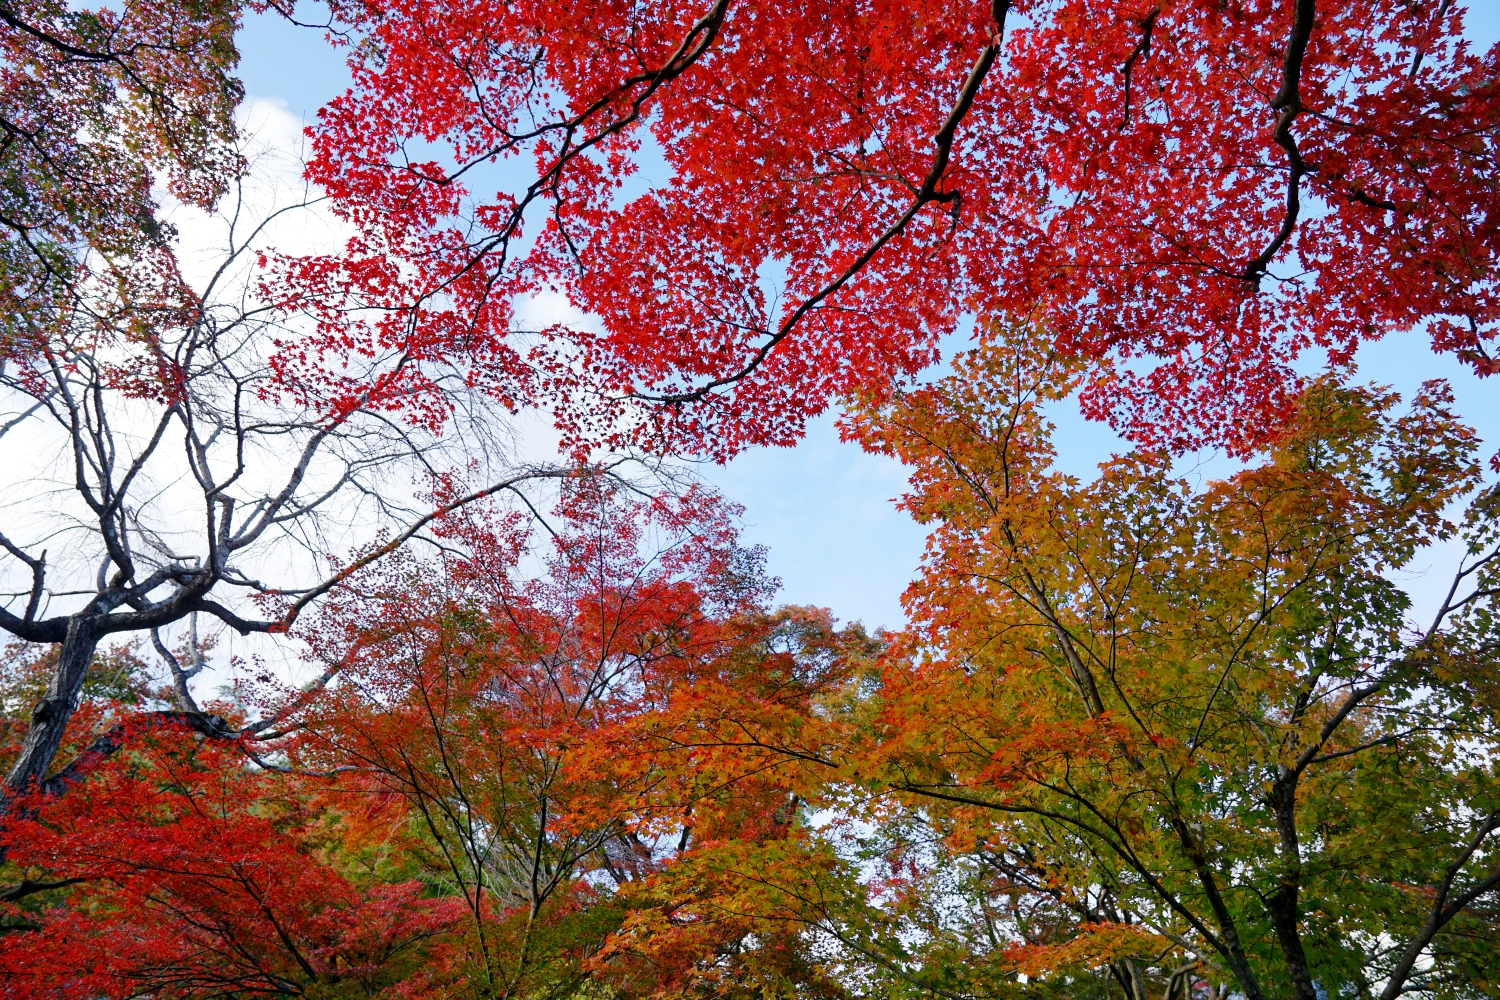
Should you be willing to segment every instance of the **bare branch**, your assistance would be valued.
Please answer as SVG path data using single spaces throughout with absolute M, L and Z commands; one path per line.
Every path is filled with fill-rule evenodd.
M 71 886 L 90 881 L 88 877 L 76 877 L 58 880 L 42 881 L 24 880 L 15 885 L 0 888 L 0 902 L 13 902 L 34 894 Z
M 389 541 L 355 560 L 335 574 L 303 594 L 289 609 L 278 626 L 279 630 L 289 628 L 309 603 L 327 593 L 355 573 L 395 551 L 430 523 L 468 505 L 503 491 L 513 491 L 524 482 L 541 479 L 566 479 L 608 471 L 619 465 L 618 461 L 602 470 L 590 470 L 573 467 L 529 470 L 458 498 L 433 510 L 418 519 Z
M 27 565 L 31 570 L 33 582 L 23 621 L 28 625 L 33 622 L 43 593 L 46 567 L 46 550 L 43 550 L 39 557 L 32 557 L 0 533 L 0 546 Z

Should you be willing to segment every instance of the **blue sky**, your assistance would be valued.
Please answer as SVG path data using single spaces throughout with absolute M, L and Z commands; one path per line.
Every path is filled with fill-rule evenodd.
M 705 468 L 706 476 L 746 508 L 746 540 L 770 547 L 770 569 L 783 579 L 783 601 L 828 606 L 843 620 L 860 620 L 871 626 L 899 626 L 903 618 L 898 598 L 918 565 L 925 533 L 891 503 L 906 484 L 902 466 L 839 442 L 831 415 L 813 422 L 805 439 L 794 449 L 757 449 L 722 467 Z M 241 37 L 241 75 L 250 96 L 281 99 L 292 113 L 310 120 L 321 105 L 344 89 L 348 78 L 341 56 L 326 44 L 317 30 L 295 28 L 276 17 L 251 17 Z M 1483 383 L 1449 358 L 1432 355 L 1422 334 L 1395 335 L 1363 349 L 1358 359 L 1362 379 L 1387 384 L 1408 396 L 1425 378 L 1448 377 L 1458 397 L 1459 411 L 1481 431 L 1489 452 L 1500 446 L 1500 379 Z M 1061 466 L 1083 477 L 1121 445 L 1108 428 L 1082 420 L 1075 412 L 1062 407 L 1054 415 Z M 1500 38 L 1500 3 L 1469 3 L 1468 32 L 1475 42 L 1486 47 Z M 1419 605 L 1425 605 L 1453 554 L 1438 552 L 1417 566 L 1407 583 Z M 1221 474 L 1232 467 L 1222 456 L 1207 454 L 1190 458 L 1184 468 L 1205 478 Z

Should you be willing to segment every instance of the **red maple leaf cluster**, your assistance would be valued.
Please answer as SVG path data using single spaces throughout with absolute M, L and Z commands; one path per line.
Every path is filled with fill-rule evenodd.
M 1184 447 L 1213 441 L 1241 451 L 1277 431 L 1301 383 L 1293 363 L 1310 348 L 1345 362 L 1363 342 L 1419 329 L 1482 375 L 1495 372 L 1496 128 L 1500 121 L 1500 65 L 1462 40 L 1462 9 L 1450 4 L 1070 0 L 1030 3 L 741 5 L 455 3 L 357 3 L 339 9 L 364 39 L 352 52 L 353 88 L 319 112 L 309 172 L 360 234 L 337 256 L 287 262 L 277 290 L 320 316 L 321 337 L 284 360 L 288 379 L 339 399 L 329 361 L 359 356 L 385 365 L 381 391 L 421 399 L 430 363 L 456 363 L 502 399 L 549 398 L 575 445 L 641 440 L 727 455 L 750 444 L 788 443 L 838 396 L 916 374 L 972 313 L 1033 319 L 1066 354 L 1091 361 L 1083 408 L 1144 443 Z M 551 290 L 598 320 L 598 331 L 565 322 L 524 331 L 518 305 Z

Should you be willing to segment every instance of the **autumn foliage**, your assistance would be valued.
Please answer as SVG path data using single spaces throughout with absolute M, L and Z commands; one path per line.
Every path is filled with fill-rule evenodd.
M 1333 993 L 1485 995 L 1495 982 L 1493 893 L 1500 881 L 1492 835 L 1497 827 L 1496 572 L 1495 485 L 1481 488 L 1474 433 L 1455 417 L 1447 386 L 1429 382 L 1402 412 L 1393 393 L 1321 380 L 1302 395 L 1294 428 L 1257 463 L 1225 481 L 1192 487 L 1159 452 L 1118 456 L 1087 484 L 1056 471 L 1044 407 L 1067 393 L 1079 377 L 1021 329 L 989 336 L 932 387 L 872 402 L 853 416 L 850 430 L 914 466 L 908 510 L 933 527 L 925 568 L 906 596 L 914 620 L 887 672 L 878 705 L 887 734 L 875 752 L 889 788 L 944 847 L 924 863 L 955 871 L 974 914 L 1019 928 L 1021 940 L 1004 954 L 1029 975 L 1099 967 L 1125 990 L 1184 990 L 1203 980 L 1247 997 Z M 1451 538 L 1467 558 L 1428 619 L 1412 621 L 1410 598 L 1391 580 L 1425 548 Z M 973 937 L 982 929 L 959 921 L 952 933 Z M 1447 519 L 1458 501 L 1470 503 L 1460 521 Z
M 170 246 L 171 229 L 162 216 L 163 194 L 190 205 L 209 206 L 223 193 L 236 168 L 234 111 L 243 91 L 232 73 L 239 56 L 233 43 L 241 6 L 232 2 L 134 2 L 84 11 L 53 0 L 23 0 L 0 9 L 0 111 L 5 135 L 0 161 L 4 208 L 0 215 L 0 299 L 6 316 L 0 331 L 7 355 L 31 354 L 51 338 L 62 338 L 61 320 L 88 298 L 122 293 L 164 312 L 181 307 L 182 289 Z
M 357 867 L 342 871 L 321 856 L 324 845 L 338 842 L 338 828 L 305 787 L 247 773 L 238 747 L 205 744 L 189 731 L 136 740 L 132 762 L 95 777 L 86 794 L 68 796 L 7 827 L 10 862 L 28 872 L 65 873 L 55 893 L 54 906 L 30 906 L 12 914 L 0 969 L 12 997 L 76 996 L 298 994 L 315 982 L 351 980 L 372 991 L 422 967 L 428 940 L 452 927 L 459 917 L 447 902 L 424 899 L 421 881 L 376 880 Z
M 796 765 L 771 754 L 756 768 L 712 745 L 699 751 L 675 738 L 683 730 L 760 714 L 800 722 L 817 692 L 841 680 L 847 651 L 864 652 L 862 633 L 836 634 L 825 614 L 793 609 L 770 614 L 759 552 L 737 548 L 728 509 L 696 490 L 674 500 L 638 500 L 589 482 L 564 497 L 539 578 L 517 574 L 539 526 L 528 516 L 469 514 L 445 526 L 441 536 L 469 554 L 434 571 L 393 563 L 349 601 L 336 601 L 314 648 L 327 657 L 346 656 L 338 689 L 311 708 L 292 759 L 304 767 L 353 769 L 342 800 L 384 839 L 399 838 L 445 895 L 463 903 L 465 976 L 485 995 L 529 994 L 545 983 L 575 989 L 595 974 L 627 994 L 678 982 L 702 958 L 746 931 L 736 926 L 696 934 L 666 954 L 654 950 L 649 975 L 634 975 L 635 953 L 599 967 L 599 951 L 636 905 L 640 887 L 673 859 L 737 839 L 780 838 L 793 826 Z
M 1314 0 L 790 4 L 329 0 L 324 31 L 349 59 L 353 84 L 310 125 L 306 175 L 351 237 L 328 254 L 299 256 L 234 237 L 249 169 L 236 126 L 235 33 L 244 16 L 303 16 L 284 4 L 126 2 L 93 12 L 51 1 L 0 4 L 0 388 L 17 408 L 0 437 L 46 425 L 66 472 L 6 506 L 0 730 L 0 994 L 39 1000 L 154 998 L 1057 1000 L 1483 999 L 1500 992 L 1500 487 L 1448 384 L 1432 379 L 1407 398 L 1358 377 L 1360 345 L 1397 336 L 1496 375 L 1500 53 L 1468 44 L 1462 5 Z M 822 608 L 778 605 L 764 550 L 741 543 L 738 509 L 687 464 L 797 440 L 809 419 L 836 405 L 845 440 L 909 469 L 900 506 L 929 532 L 899 631 L 867 630 Z M 215 285 L 192 286 L 160 209 L 166 197 L 232 221 Z M 1049 414 L 1073 405 L 1123 431 L 1129 447 L 1084 479 L 1061 472 Z M 521 461 L 522 411 L 562 432 L 556 463 Z M 1207 483 L 1182 472 L 1185 448 L 1225 447 L 1237 471 Z M 231 629 L 296 662 L 290 673 L 216 645 Z M 1458 567 L 1431 595 L 1409 582 L 1450 554 Z
M 319 113 L 309 171 L 359 233 L 337 256 L 289 261 L 275 282 L 286 300 L 317 312 L 320 350 L 286 358 L 286 377 L 334 400 L 345 390 L 328 362 L 353 355 L 465 359 L 474 378 L 508 400 L 548 394 L 574 444 L 629 440 L 729 454 L 752 443 L 787 443 L 837 396 L 913 374 L 933 361 L 940 340 L 971 314 L 1030 316 L 1063 354 L 1088 362 L 1082 405 L 1146 444 L 1253 446 L 1291 416 L 1300 382 L 1292 362 L 1313 348 L 1346 359 L 1365 341 L 1420 332 L 1483 375 L 1495 372 L 1497 54 L 1469 47 L 1459 4 L 1066 0 L 1018 3 L 783 5 L 363 1 L 335 5 L 352 34 L 353 87 Z M 517 309 L 528 296 L 554 289 L 598 321 L 603 332 L 567 321 L 535 329 Z M 406 366 L 390 387 L 422 392 L 420 367 Z
M 788 757 L 815 699 L 839 687 L 855 662 L 877 650 L 858 628 L 837 632 L 825 612 L 791 608 L 771 613 L 759 552 L 736 545 L 731 509 L 694 489 L 675 499 L 632 500 L 599 481 L 584 480 L 559 501 L 553 535 L 537 549 L 544 522 L 497 508 L 471 508 L 438 532 L 459 556 L 432 563 L 397 560 L 357 577 L 307 634 L 311 656 L 338 660 L 338 686 L 286 718 L 287 737 L 205 739 L 181 725 L 138 737 L 68 794 L 19 802 L 5 832 L 9 864 L 23 874 L 0 959 L 23 995 L 50 996 L 59 976 L 79 995 L 133 995 L 140 991 L 304 993 L 323 984 L 420 994 L 529 995 L 544 988 L 567 992 L 595 978 L 621 993 L 649 993 L 694 980 L 724 947 L 753 933 L 755 919 L 671 920 L 642 945 L 610 936 L 642 924 L 664 865 L 747 840 L 797 841 L 802 765 Z M 725 743 L 748 721 L 784 735 L 757 755 Z M 81 739 L 110 722 L 112 698 L 107 693 L 75 717 Z M 795 963 L 806 947 L 787 934 L 767 973 Z M 265 690 L 259 695 L 283 701 L 296 693 Z
M 1482 997 L 1497 979 L 1493 954 L 1500 692 L 1495 680 L 1496 490 L 1481 479 L 1476 440 L 1435 382 L 1403 409 L 1393 393 L 1320 381 L 1302 396 L 1293 430 L 1243 473 L 1197 488 L 1177 478 L 1163 453 L 1122 455 L 1086 484 L 1055 471 L 1043 407 L 1065 396 L 1080 378 L 1023 327 L 995 329 L 942 380 L 905 393 L 872 395 L 850 409 L 847 431 L 913 466 L 907 509 L 934 528 L 927 560 L 906 598 L 913 624 L 899 637 L 836 629 L 825 611 L 771 608 L 759 552 L 737 545 L 733 509 L 698 488 L 644 497 L 607 475 L 570 479 L 546 516 L 489 502 L 443 519 L 437 558 L 395 557 L 361 571 L 303 629 L 310 656 L 338 680 L 314 697 L 264 684 L 238 690 L 223 714 L 289 704 L 281 734 L 158 725 L 57 793 L 18 803 L 4 829 L 12 886 L 0 956 L 19 995 L 78 995 L 682 996 L 922 990 L 946 995 L 1316 997 L 1320 990 Z M 1389 577 L 1445 537 L 1470 553 L 1431 625 L 1409 624 L 1410 600 Z M 142 665 L 122 650 L 76 718 L 81 746 L 150 690 L 128 681 Z

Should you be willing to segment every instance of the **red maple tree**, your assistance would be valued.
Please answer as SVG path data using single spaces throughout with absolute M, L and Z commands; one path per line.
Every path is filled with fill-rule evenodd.
M 787 754 L 747 747 L 717 735 L 749 720 L 781 720 L 784 733 L 804 725 L 810 700 L 841 682 L 851 660 L 870 646 L 860 628 L 838 632 L 822 611 L 765 607 L 776 583 L 764 575 L 759 551 L 738 546 L 732 507 L 700 489 L 644 499 L 603 477 L 570 481 L 554 514 L 545 520 L 475 504 L 451 515 L 438 532 L 446 553 L 440 563 L 391 560 L 354 579 L 308 634 L 317 657 L 341 664 L 338 687 L 307 706 L 291 758 L 302 766 L 342 772 L 331 796 L 378 841 L 400 845 L 463 914 L 453 966 L 479 995 L 524 996 L 537 989 L 580 990 L 588 978 L 602 978 L 621 996 L 648 995 L 691 980 L 727 953 L 744 954 L 743 964 L 784 967 L 804 950 L 793 939 L 764 954 L 750 939 L 765 929 L 743 920 L 689 921 L 679 912 L 670 945 L 640 949 L 615 938 L 633 910 L 663 908 L 651 878 L 684 857 L 732 843 L 786 837 L 795 825 L 800 765 Z
M 825 611 L 766 608 L 776 583 L 764 575 L 759 551 L 738 546 L 732 507 L 700 489 L 642 498 L 608 475 L 567 480 L 558 507 L 546 518 L 480 502 L 455 509 L 435 526 L 441 559 L 399 555 L 357 571 L 300 632 L 338 682 L 315 697 L 261 680 L 239 690 L 241 702 L 266 696 L 282 730 L 252 736 L 227 703 L 216 736 L 180 718 L 149 718 L 134 701 L 165 698 L 138 682 L 146 665 L 124 652 L 118 670 L 100 666 L 70 726 L 75 758 L 104 731 L 125 751 L 99 756 L 58 796 L 45 787 L 14 801 L 0 837 L 13 883 L 0 891 L 0 974 L 22 996 L 253 995 L 529 995 L 544 988 L 562 995 L 596 979 L 622 997 L 669 993 L 699 979 L 781 977 L 809 968 L 807 946 L 786 916 L 743 918 L 681 896 L 685 884 L 704 892 L 698 863 L 678 877 L 658 878 L 684 858 L 704 855 L 709 872 L 745 843 L 800 844 L 809 836 L 798 816 L 806 766 L 791 749 L 808 740 L 810 707 L 845 681 L 851 664 L 877 649 L 859 628 L 837 631 Z M 5 671 L 4 705 L 47 673 L 18 643 Z M 0 757 L 14 753 L 25 726 L 6 719 Z
M 1463 39 L 1462 6 L 1323 0 L 1049 0 L 1015 3 L 675 4 L 361 0 L 335 6 L 352 35 L 353 88 L 319 113 L 309 173 L 360 232 L 341 255 L 291 262 L 281 294 L 321 316 L 322 351 L 284 357 L 283 376 L 338 396 L 328 359 L 353 353 L 391 356 L 391 391 L 421 391 L 421 358 L 466 356 L 474 377 L 506 400 L 555 391 L 573 443 L 630 440 L 675 443 L 723 457 L 751 443 L 787 443 L 836 396 L 917 372 L 970 311 L 1035 319 L 1065 352 L 1092 362 L 1083 407 L 1141 441 L 1183 447 L 1214 440 L 1242 450 L 1281 426 L 1300 382 L 1292 363 L 1312 347 L 1340 362 L 1367 341 L 1416 328 L 1481 374 L 1495 373 L 1496 139 L 1500 118 L 1500 48 L 1477 54 Z M 516 317 L 520 298 L 554 288 L 601 323 L 599 333 L 566 322 L 526 332 Z
M 355 983 L 370 992 L 404 979 L 413 995 L 433 976 L 417 971 L 429 960 L 441 967 L 441 937 L 460 917 L 451 900 L 430 897 L 421 882 L 353 864 L 350 851 L 339 852 L 341 826 L 315 781 L 247 770 L 238 741 L 204 740 L 185 725 L 134 735 L 129 757 L 107 761 L 69 796 L 36 795 L 12 810 L 0 834 L 11 867 L 26 876 L 0 895 L 0 974 L 9 997 L 62 997 L 300 995 L 315 984 Z

